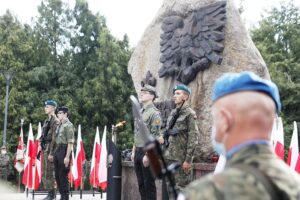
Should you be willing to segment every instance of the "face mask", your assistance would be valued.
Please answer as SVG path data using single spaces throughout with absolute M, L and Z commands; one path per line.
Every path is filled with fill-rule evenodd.
M 6 150 L 1 150 L 1 154 L 3 155 L 7 153 Z
M 216 152 L 218 152 L 216 153 L 220 155 L 224 155 L 226 154 L 226 150 L 224 144 L 216 141 L 216 128 L 214 127 L 212 127 L 212 145 L 215 151 Z

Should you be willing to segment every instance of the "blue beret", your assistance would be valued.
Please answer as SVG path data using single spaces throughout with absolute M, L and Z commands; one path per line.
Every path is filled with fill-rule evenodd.
M 63 111 L 61 112 L 68 113 L 69 109 L 65 106 L 62 106 L 58 108 L 57 111 L 58 112 Z
M 45 105 L 50 105 L 56 107 L 57 107 L 57 105 L 56 101 L 52 100 L 47 100 L 46 102 L 45 100 Z
M 275 102 L 276 108 L 277 113 L 279 113 L 281 109 L 281 105 L 279 93 L 277 86 L 272 82 L 268 80 L 263 79 L 256 75 L 252 72 L 244 72 L 240 73 L 227 73 L 223 75 L 218 79 L 216 81 L 213 88 L 213 93 L 212 98 L 213 102 L 226 95 L 242 91 L 255 91 L 262 92 L 270 96 L 273 100 Z
M 191 89 L 185 85 L 181 84 L 177 85 L 176 85 L 173 90 L 173 94 L 174 94 L 176 90 L 182 90 L 188 93 L 189 94 L 191 94 Z

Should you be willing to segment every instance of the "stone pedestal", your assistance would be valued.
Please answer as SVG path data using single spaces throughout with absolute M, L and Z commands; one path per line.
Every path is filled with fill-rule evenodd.
M 122 200 L 140 200 L 140 197 L 138 189 L 138 185 L 136 177 L 133 166 L 133 162 L 129 161 L 123 161 L 122 164 Z M 217 163 L 195 163 L 194 166 L 194 172 L 193 170 L 194 179 L 198 179 L 207 174 L 214 171 L 216 164 Z M 161 189 L 162 187 L 161 180 L 156 180 L 157 194 L 157 199 L 161 199 Z

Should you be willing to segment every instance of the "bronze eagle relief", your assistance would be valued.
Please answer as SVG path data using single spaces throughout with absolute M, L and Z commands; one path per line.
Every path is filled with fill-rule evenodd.
M 161 34 L 160 49 L 161 52 L 160 61 L 163 64 L 158 73 L 160 78 L 169 76 L 177 78 L 175 79 L 182 83 L 187 84 L 193 81 L 199 71 L 203 71 L 208 68 L 212 62 L 220 65 L 222 61 L 222 53 L 224 48 L 223 41 L 225 37 L 224 33 L 226 17 L 226 1 L 222 1 L 191 11 L 185 16 L 173 15 L 165 18 L 162 23 L 162 29 L 163 33 Z

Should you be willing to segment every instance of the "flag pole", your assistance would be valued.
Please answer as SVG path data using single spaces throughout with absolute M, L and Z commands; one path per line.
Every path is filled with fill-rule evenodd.
M 21 178 L 21 172 L 18 171 L 18 193 L 20 193 Z M 21 125 L 22 139 L 23 141 L 23 126 L 24 120 L 25 119 L 21 118 Z M 24 142 L 22 142 L 22 149 L 23 151 L 23 146 Z M 23 160 L 24 158 L 24 153 L 23 155 Z M 17 159 L 16 160 L 17 162 Z
M 96 188 L 95 184 L 96 186 L 95 181 L 96 172 L 95 174 L 96 170 L 96 166 L 94 166 L 94 173 L 93 171 L 94 175 L 93 188 L 93 198 L 95 195 L 95 186 Z M 96 162 L 96 160 L 94 161 Z M 95 159 L 95 158 L 94 157 L 94 159 Z M 95 163 L 95 164 L 96 164 L 97 163 Z
M 18 174 L 18 193 L 20 193 L 20 176 L 21 176 L 19 171 Z
M 80 199 L 82 199 L 82 188 L 83 184 L 82 181 L 82 177 L 81 175 L 81 179 L 80 192 Z M 82 169 L 82 166 L 81 167 Z
M 34 172 L 33 170 L 33 179 L 32 183 L 33 181 L 32 188 L 32 199 L 34 199 L 35 184 L 36 169 L 37 160 L 36 162 L 36 160 L 38 159 L 35 159 L 35 164 L 33 168 Z
M 70 179 L 70 183 L 71 189 L 70 190 L 71 196 L 72 198 L 72 194 L 73 180 L 72 171 L 70 171 L 71 173 Z

